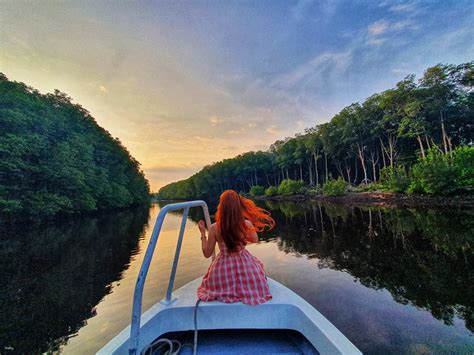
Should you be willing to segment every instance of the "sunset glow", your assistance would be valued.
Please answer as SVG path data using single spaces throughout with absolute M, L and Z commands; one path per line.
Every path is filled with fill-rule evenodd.
M 46 93 L 58 89 L 66 93 L 90 112 L 101 126 L 118 138 L 141 164 L 154 192 L 163 185 L 189 176 L 207 164 L 251 150 L 264 150 L 275 141 L 302 131 L 306 128 L 327 121 L 344 106 L 390 87 L 409 73 L 421 74 L 422 70 L 438 63 L 459 63 L 472 60 L 474 53 L 472 22 L 474 18 L 471 1 L 420 2 L 376 1 L 365 2 L 300 0 L 293 2 L 170 2 L 86 2 L 20 1 L 2 2 L 0 16 L 0 69 L 9 79 L 23 82 Z

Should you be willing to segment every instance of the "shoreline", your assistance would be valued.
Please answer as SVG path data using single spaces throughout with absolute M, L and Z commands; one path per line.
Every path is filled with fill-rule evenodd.
M 254 197 L 255 200 L 266 201 L 274 201 L 307 202 L 305 201 L 327 202 L 346 205 L 348 206 L 359 205 L 389 207 L 461 207 L 474 208 L 474 195 L 470 194 L 461 196 L 435 196 L 413 195 L 407 195 L 398 193 L 384 192 L 364 192 L 356 193 L 352 192 L 341 196 L 311 195 L 290 195 L 268 196 L 260 196 Z

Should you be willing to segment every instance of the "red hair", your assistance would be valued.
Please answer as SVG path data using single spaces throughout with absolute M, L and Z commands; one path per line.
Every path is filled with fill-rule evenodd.
M 222 237 L 228 249 L 232 252 L 237 251 L 238 247 L 247 243 L 245 239 L 246 234 L 250 231 L 260 232 L 266 229 L 273 229 L 275 222 L 269 212 L 259 207 L 251 200 L 239 195 L 235 190 L 226 190 L 221 194 L 219 203 L 216 214 L 216 222 Z M 249 227 L 246 223 L 246 219 L 253 224 L 253 228 Z

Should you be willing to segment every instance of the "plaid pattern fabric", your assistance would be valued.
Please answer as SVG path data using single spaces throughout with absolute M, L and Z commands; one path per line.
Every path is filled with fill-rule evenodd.
M 204 276 L 201 284 L 197 292 L 198 297 L 203 301 L 213 301 L 215 300 L 226 303 L 241 302 L 246 304 L 255 305 L 263 303 L 272 298 L 266 278 L 263 263 L 242 246 L 239 251 L 233 253 L 229 252 L 224 243 L 219 241 L 219 246 L 220 252 L 210 266 L 207 272 Z

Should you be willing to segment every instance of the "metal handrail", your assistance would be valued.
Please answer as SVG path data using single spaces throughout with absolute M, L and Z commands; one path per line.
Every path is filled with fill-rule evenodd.
M 163 207 L 158 214 L 153 230 L 140 270 L 136 283 L 134 293 L 132 313 L 131 327 L 129 343 L 129 354 L 136 354 L 138 345 L 141 317 L 142 299 L 144 286 L 147 274 L 154 252 L 164 219 L 168 212 L 179 210 L 184 210 L 174 259 L 165 299 L 162 303 L 167 304 L 171 303 L 171 296 L 173 289 L 174 281 L 178 262 L 189 209 L 195 207 L 202 207 L 208 231 L 211 224 L 207 203 L 201 200 L 195 201 L 183 202 L 179 203 L 169 204 Z

